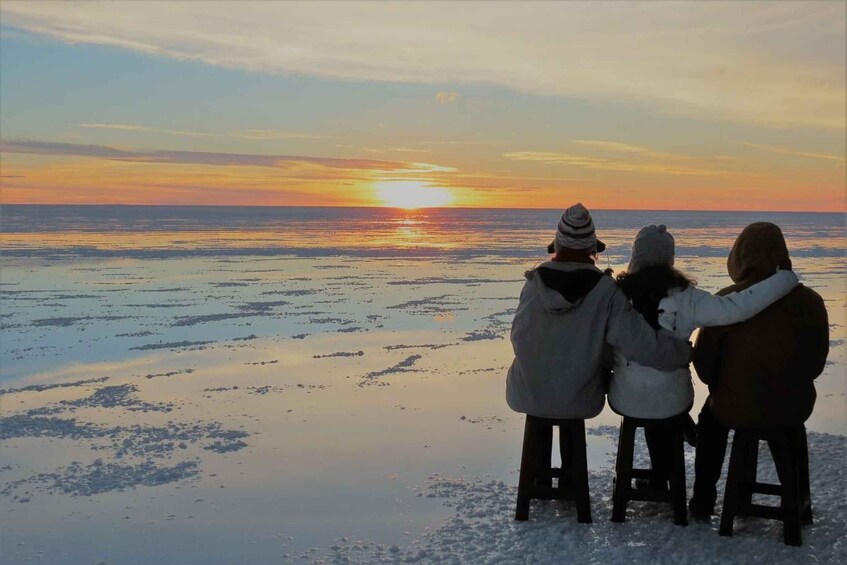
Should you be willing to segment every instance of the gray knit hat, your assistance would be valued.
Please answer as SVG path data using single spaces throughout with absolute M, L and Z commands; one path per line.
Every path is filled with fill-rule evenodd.
M 577 203 L 567 209 L 561 216 L 554 241 L 548 247 L 548 252 L 553 252 L 564 248 L 576 250 L 586 250 L 592 252 L 602 252 L 605 248 L 605 244 L 597 239 L 592 218 L 589 212 L 581 203 Z
M 633 273 L 645 267 L 656 265 L 662 265 L 673 266 L 674 262 L 675 244 L 673 236 L 668 232 L 665 225 L 648 225 L 639 231 L 633 243 L 631 258 L 628 268 L 628 272 Z

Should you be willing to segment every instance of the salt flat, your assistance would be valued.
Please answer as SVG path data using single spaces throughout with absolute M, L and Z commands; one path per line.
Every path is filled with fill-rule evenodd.
M 783 547 L 777 524 L 742 520 L 733 539 L 718 538 L 715 524 L 675 528 L 666 509 L 646 503 L 633 505 L 626 525 L 608 523 L 616 418 L 609 410 L 587 423 L 594 525 L 577 525 L 569 505 L 535 504 L 529 524 L 512 522 L 523 420 L 504 405 L 505 370 L 512 358 L 507 336 L 525 271 L 542 257 L 524 241 L 545 237 L 539 228 L 492 252 L 455 252 L 455 242 L 425 253 L 406 253 L 398 246 L 377 253 L 291 254 L 191 254 L 160 257 L 138 252 L 70 254 L 62 246 L 29 248 L 2 259 L 2 461 L 0 475 L 3 563 L 150 563 L 403 562 L 464 563 L 669 561 L 699 563 L 733 560 L 744 554 L 778 563 L 845 561 L 845 426 L 844 261 L 830 233 L 815 244 L 799 235 L 795 267 L 802 280 L 824 296 L 830 313 L 832 349 L 826 372 L 818 380 L 819 401 L 809 422 L 815 525 L 804 529 L 803 548 Z M 735 228 L 734 224 L 710 238 L 708 229 L 695 226 L 680 235 L 678 266 L 696 277 L 702 287 L 714 291 L 728 283 L 719 249 Z M 620 224 L 607 240 L 620 248 L 636 229 Z M 624 268 L 625 252 L 609 257 L 609 267 Z M 695 412 L 707 394 L 698 382 Z M 105 240 L 89 234 L 95 252 Z

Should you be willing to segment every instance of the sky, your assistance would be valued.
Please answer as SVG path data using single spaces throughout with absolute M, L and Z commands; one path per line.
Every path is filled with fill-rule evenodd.
M 843 2 L 269 2 L 24 2 L 5 0 L 0 5 L 0 203 L 530 207 L 559 209 L 579 200 L 592 208 L 623 209 L 845 211 L 847 184 L 847 3 Z

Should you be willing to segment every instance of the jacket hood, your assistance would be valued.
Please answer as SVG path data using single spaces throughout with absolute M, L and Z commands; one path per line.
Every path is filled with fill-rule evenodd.
M 780 228 L 774 224 L 766 222 L 757 222 L 747 226 L 736 239 L 727 261 L 728 274 L 736 284 L 747 285 L 761 281 L 773 274 L 778 268 L 784 270 L 791 270 L 792 266 L 785 240 Z
M 594 288 L 604 275 L 602 271 L 592 265 L 580 263 L 551 262 L 545 263 L 533 270 L 526 272 L 526 277 L 531 283 L 533 288 L 540 298 L 545 309 L 552 312 L 563 313 L 577 307 L 585 296 Z

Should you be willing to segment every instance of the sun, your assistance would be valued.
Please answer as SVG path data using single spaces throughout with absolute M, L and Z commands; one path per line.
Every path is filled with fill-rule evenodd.
M 377 198 L 382 201 L 383 206 L 409 209 L 446 206 L 452 203 L 454 199 L 452 192 L 447 188 L 431 186 L 427 183 L 422 181 L 384 181 L 375 184 Z

